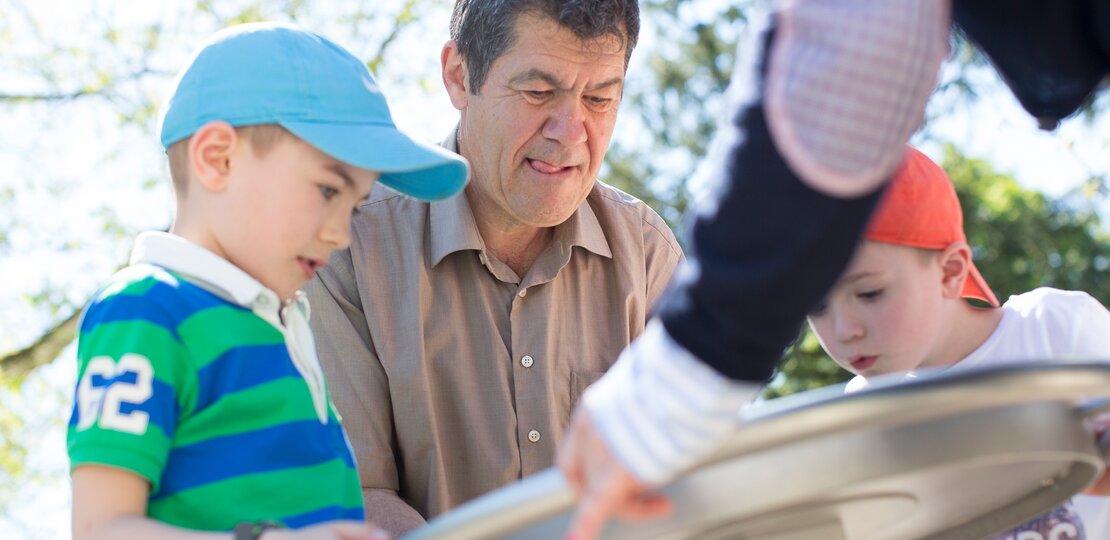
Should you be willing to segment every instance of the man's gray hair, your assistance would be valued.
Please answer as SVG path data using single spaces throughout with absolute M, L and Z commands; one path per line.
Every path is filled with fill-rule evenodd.
M 508 50 L 513 43 L 513 32 L 517 19 L 524 14 L 537 15 L 555 22 L 582 40 L 589 40 L 611 35 L 619 39 L 625 54 L 625 67 L 637 40 L 640 26 L 638 0 L 456 0 L 451 21 L 450 38 L 456 42 L 460 54 L 467 64 L 471 93 L 478 94 L 494 61 Z

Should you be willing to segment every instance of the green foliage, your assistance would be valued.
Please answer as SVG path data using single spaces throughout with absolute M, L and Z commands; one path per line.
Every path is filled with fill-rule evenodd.
M 806 391 L 844 382 L 851 378 L 851 373 L 842 369 L 824 353 L 815 334 L 806 325 L 797 341 L 788 351 L 784 361 L 775 377 L 764 391 L 764 398 L 771 399 Z
M 640 47 L 633 56 L 646 55 L 643 64 L 648 69 L 630 73 L 620 123 L 634 123 L 639 129 L 626 129 L 614 140 L 606 157 L 605 181 L 644 200 L 676 229 L 688 203 L 688 179 L 701 156 L 705 155 L 717 122 L 717 105 L 729 81 L 737 35 L 752 1 L 735 2 L 728 6 L 713 6 L 689 0 L 649 0 L 641 2 L 643 29 L 641 43 L 655 43 L 651 49 Z
M 1083 187 L 1055 201 L 1040 193 L 1021 188 L 1011 176 L 995 172 L 988 163 L 961 155 L 953 146 L 947 146 L 942 164 L 952 178 L 964 209 L 965 227 L 977 266 L 1000 300 L 1042 286 L 1086 291 L 1106 305 L 1110 303 L 1110 238 L 1091 202 L 1094 197 L 1100 197 L 1098 190 L 1084 194 Z
M 7 507 L 16 495 L 19 484 L 16 480 L 24 476 L 27 453 L 27 448 L 21 444 L 0 443 L 0 488 L 0 509 Z M 7 407 L 0 407 L 0 441 L 16 441 L 24 427 L 24 420 Z M 6 391 L 11 391 L 7 384 L 0 380 L 0 386 L 4 386 Z M 4 377 L 0 371 L 0 378 Z

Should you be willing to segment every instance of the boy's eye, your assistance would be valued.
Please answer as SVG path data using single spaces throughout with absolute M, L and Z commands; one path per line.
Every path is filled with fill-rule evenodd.
M 324 185 L 320 185 L 319 188 L 321 193 L 326 200 L 330 200 L 334 197 L 339 194 L 339 190 L 330 186 Z
M 858 294 L 859 297 L 868 300 L 873 300 L 879 298 L 883 293 L 883 289 L 876 289 L 862 292 Z

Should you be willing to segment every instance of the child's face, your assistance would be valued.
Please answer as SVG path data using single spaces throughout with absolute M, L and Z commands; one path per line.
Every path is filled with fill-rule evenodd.
M 933 354 L 941 340 L 943 295 L 942 286 L 943 273 L 938 257 L 917 249 L 864 240 L 841 279 L 837 282 L 822 305 L 807 317 L 826 352 L 842 367 L 858 375 L 871 376 L 907 371 L 934 364 Z
M 214 231 L 217 252 L 285 299 L 289 298 L 327 262 L 331 251 L 348 247 L 350 220 L 355 209 L 368 195 L 380 173 L 354 167 L 334 159 L 295 137 L 285 136 L 261 158 L 255 154 L 246 140 L 241 139 L 230 160 L 231 175 L 221 208 L 226 215 L 217 217 L 218 224 Z

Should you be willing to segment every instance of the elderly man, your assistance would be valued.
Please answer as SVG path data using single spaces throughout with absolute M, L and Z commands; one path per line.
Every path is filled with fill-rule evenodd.
M 672 233 L 658 215 L 636 199 L 596 180 L 613 130 L 629 57 L 639 32 L 636 0 L 457 0 L 450 35 L 441 55 L 443 81 L 461 120 L 444 145 L 466 157 L 472 165 L 472 180 L 461 197 L 431 205 L 380 189 L 354 218 L 351 250 L 338 253 L 309 288 L 320 355 L 337 406 L 350 435 L 363 485 L 368 519 L 398 533 L 467 500 L 553 464 L 556 446 L 579 394 L 608 368 L 621 350 L 643 331 L 650 307 L 660 295 L 682 255 Z

